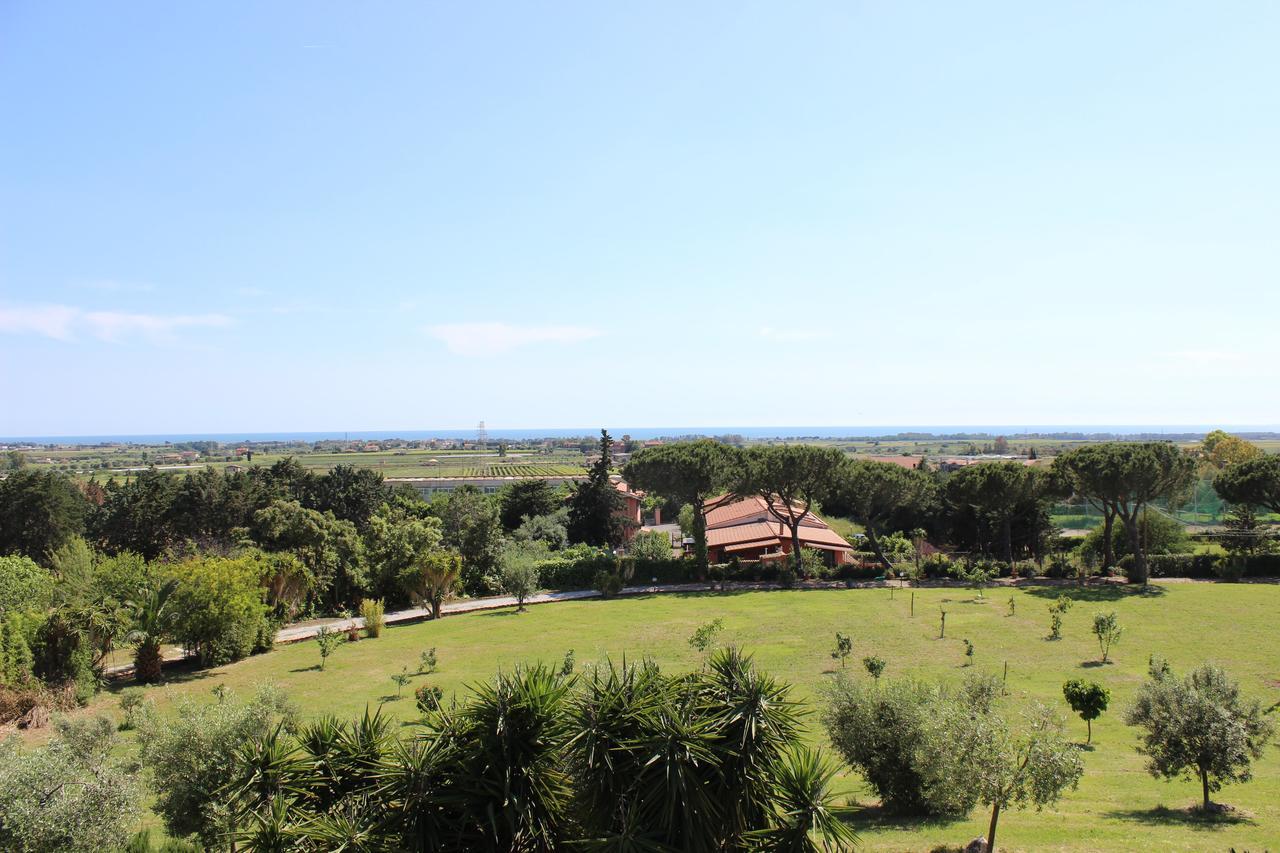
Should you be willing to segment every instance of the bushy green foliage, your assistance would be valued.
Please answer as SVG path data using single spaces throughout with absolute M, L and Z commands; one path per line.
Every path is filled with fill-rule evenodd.
M 368 638 L 379 638 L 386 627 L 384 600 L 380 599 L 366 599 L 361 600 L 360 609 L 360 615 L 364 621 L 364 630 Z
M 0 615 L 21 612 L 40 612 L 49 606 L 53 599 L 54 579 L 50 571 L 26 556 L 0 556 Z
M 319 669 L 323 672 L 327 663 L 327 658 L 333 654 L 347 639 L 343 632 L 331 629 L 326 625 L 322 625 L 315 636 L 315 640 L 321 659 Z
M 862 662 L 865 669 L 877 682 L 881 677 L 887 665 L 883 659 L 877 656 L 871 655 L 863 658 Z
M 1063 694 L 1069 706 L 1087 723 L 1088 731 L 1086 743 L 1091 743 L 1091 722 L 1105 712 L 1110 700 L 1110 692 L 1106 687 L 1095 682 L 1088 682 L 1078 679 L 1072 679 L 1063 684 Z
M 167 576 L 178 581 L 170 606 L 173 638 L 193 651 L 203 665 L 218 665 L 243 658 L 259 648 L 269 647 L 273 639 L 262 588 L 259 584 L 259 565 L 251 556 L 235 558 L 209 557 L 194 558 L 168 567 Z
M 599 569 L 593 578 L 592 585 L 605 598 L 610 598 L 620 593 L 623 587 L 623 581 L 619 572 L 615 569 Z
M 567 511 L 562 510 L 555 513 L 525 518 L 512 534 L 512 539 L 518 542 L 541 543 L 552 551 L 560 551 L 568 545 L 568 535 L 565 523 L 567 519 Z
M 17 853 L 43 853 L 53 850 L 90 853 L 116 848 L 138 816 L 141 791 L 136 776 L 110 757 L 113 738 L 112 726 L 105 718 L 76 721 L 57 721 L 53 738 L 45 746 L 24 752 L 15 736 L 0 744 L 0 848 Z
M 963 815 L 980 802 L 994 807 L 988 838 L 993 838 L 1000 808 L 1028 804 L 1040 807 L 1055 801 L 1064 789 L 1075 786 L 1082 772 L 1081 760 L 1061 736 L 1061 723 L 1044 709 L 1032 709 L 1028 728 L 1010 726 L 999 711 L 1000 683 L 990 676 L 971 675 L 958 691 L 905 680 L 870 686 L 840 675 L 827 691 L 828 705 L 822 719 L 835 749 L 866 778 L 888 811 L 899 814 Z
M 420 656 L 419 667 L 418 672 L 428 674 L 433 673 L 437 670 L 438 662 L 437 649 L 433 647 L 422 652 Z
M 723 619 L 718 617 L 697 627 L 688 640 L 690 647 L 699 652 L 706 652 L 714 643 L 717 637 L 723 629 Z
M 15 613 L 0 616 L 0 684 L 14 685 L 23 683 L 33 677 L 34 658 L 30 645 L 28 625 L 29 620 Z
M 423 713 L 434 713 L 440 709 L 443 695 L 443 690 L 439 686 L 424 683 L 414 691 L 416 706 Z
M 639 531 L 632 539 L 628 546 L 627 553 L 638 561 L 666 561 L 672 559 L 671 537 L 664 531 Z
M 1110 649 L 1115 644 L 1119 642 L 1124 630 L 1119 624 L 1117 614 L 1113 611 L 1105 614 L 1097 612 L 1094 617 L 1092 630 L 1099 644 L 1103 664 L 1108 662 Z
M 934 689 L 915 681 L 891 680 L 879 687 L 840 675 L 827 691 L 823 722 L 834 749 L 865 778 L 887 811 L 897 814 L 926 814 L 941 811 L 941 804 L 933 802 L 915 757 L 916 749 L 922 741 L 926 724 L 939 700 Z
M 232 776 L 237 749 L 252 738 L 264 736 L 281 720 L 296 717 L 296 710 L 279 689 L 264 684 L 248 702 L 241 702 L 224 690 L 213 703 L 180 699 L 175 715 L 145 715 L 137 731 L 141 762 L 152 776 L 157 797 L 154 808 L 164 822 L 167 832 L 177 838 L 196 833 L 206 845 L 215 846 L 232 821 L 225 785 Z
M 1231 680 L 1225 671 L 1213 664 L 1203 664 L 1182 680 L 1170 672 L 1166 662 L 1151 660 L 1151 678 L 1142 687 L 1133 705 L 1126 713 L 1126 723 L 1144 728 L 1140 750 L 1148 759 L 1148 771 L 1157 778 L 1172 779 L 1183 776 L 1201 781 L 1204 809 L 1209 810 L 1211 794 L 1229 782 L 1246 782 L 1252 777 L 1250 764 L 1262 756 L 1264 748 L 1274 733 L 1274 726 L 1257 700 L 1247 700 L 1240 695 L 1238 683 Z
M 846 666 L 846 659 L 852 652 L 852 639 L 848 636 L 836 631 L 835 640 L 835 646 L 831 653 L 832 658 L 839 661 L 842 669 Z
M 119 726 L 120 730 L 130 730 L 136 728 L 143 714 L 147 713 L 148 701 L 144 690 L 139 687 L 129 687 L 120 692 L 119 705 L 123 715 L 123 719 Z
M 539 566 L 546 558 L 548 554 L 546 546 L 539 543 L 510 543 L 503 549 L 499 559 L 499 570 L 502 591 L 516 598 L 518 611 L 524 611 L 526 599 L 537 591 L 540 581 Z
M 1184 554 L 1192 551 L 1192 544 L 1184 525 L 1164 514 L 1152 511 L 1144 511 L 1137 522 L 1140 540 L 1148 556 L 1163 554 Z M 1100 525 L 1091 530 L 1079 547 L 1081 552 L 1099 560 L 1104 552 L 1103 542 L 1104 530 Z M 1115 525 L 1112 531 L 1112 552 L 1117 559 L 1132 555 L 1130 540 L 1122 525 Z

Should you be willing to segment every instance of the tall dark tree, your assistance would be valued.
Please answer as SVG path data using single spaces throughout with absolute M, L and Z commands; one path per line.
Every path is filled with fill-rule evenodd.
M 1148 576 L 1146 554 L 1140 535 L 1141 518 L 1146 507 L 1157 500 L 1176 501 L 1183 496 L 1194 475 L 1194 462 L 1191 456 L 1169 442 L 1109 442 L 1079 447 L 1054 460 L 1056 468 L 1075 493 L 1106 507 L 1124 524 L 1134 562 L 1130 580 L 1146 584 Z
M 1043 514 L 1040 504 L 1050 493 L 1049 480 L 1034 469 L 1017 462 L 985 463 L 961 468 L 946 483 L 946 495 L 953 505 L 970 511 L 962 515 L 970 522 L 989 526 L 993 536 L 978 536 L 980 543 L 985 544 L 998 537 L 1001 558 L 1011 565 L 1014 560 L 1014 526 L 1019 521 L 1034 528 Z M 1032 542 L 1036 538 L 1033 529 Z
M 770 514 L 785 526 L 791 539 L 793 563 L 798 573 L 803 567 L 799 531 L 801 525 L 820 501 L 832 494 L 844 456 L 839 450 L 803 444 L 786 444 L 749 448 L 745 453 L 740 475 L 733 491 L 738 496 L 756 495 L 763 499 Z
M 1213 481 L 1214 489 L 1222 499 L 1230 503 L 1265 508 L 1272 512 L 1280 513 L 1280 455 L 1266 455 L 1254 457 L 1227 467 L 1218 474 Z
M 623 469 L 623 477 L 633 487 L 694 508 L 693 533 L 695 558 L 700 572 L 707 569 L 707 554 L 705 514 L 708 500 L 731 486 L 740 474 L 742 455 L 738 449 L 716 441 L 704 439 L 663 445 L 640 450 Z
M 500 587 L 498 578 L 497 565 L 502 539 L 502 530 L 494 500 L 471 486 L 463 486 L 449 493 L 444 499 L 433 502 L 432 509 L 441 522 L 444 547 L 459 554 L 462 559 L 462 585 L 465 592 L 470 595 L 498 592 Z
M 893 463 L 865 460 L 848 459 L 838 468 L 832 496 L 824 505 L 824 509 L 845 515 L 862 526 L 869 542 L 879 561 L 887 571 L 892 565 L 885 555 L 879 537 L 887 531 L 892 520 L 929 501 L 934 490 L 932 479 L 924 472 L 906 469 Z
M 22 554 L 47 565 L 53 553 L 84 530 L 85 517 L 90 506 L 83 493 L 67 478 L 61 474 L 21 469 L 0 480 L 0 554 L 13 553 Z
M 349 465 L 337 465 L 326 474 L 315 479 L 309 500 L 303 504 L 322 512 L 331 512 L 336 518 L 352 522 L 362 531 L 367 527 L 370 517 L 387 499 L 388 493 L 381 473 L 368 468 L 359 468 Z
M 607 431 L 602 429 L 598 448 L 600 454 L 593 464 L 586 480 L 577 485 L 569 505 L 568 532 L 571 542 L 600 546 L 617 546 L 623 541 L 625 530 L 625 521 L 622 516 L 623 499 L 610 478 L 612 466 L 612 440 Z
M 510 533 L 520 526 L 525 518 L 533 518 L 554 512 L 559 506 L 556 490 L 544 479 L 524 479 L 516 482 L 504 488 L 499 497 L 501 523 L 504 529 Z
M 165 553 L 178 539 L 172 524 L 172 513 L 178 490 L 178 479 L 171 474 L 151 468 L 138 474 L 132 481 L 122 484 L 114 479 L 107 483 L 105 502 L 93 514 L 89 531 L 102 547 L 112 553 L 131 551 L 153 560 Z

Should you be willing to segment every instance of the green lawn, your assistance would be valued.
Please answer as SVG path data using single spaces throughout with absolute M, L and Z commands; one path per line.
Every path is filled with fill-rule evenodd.
M 1180 811 L 1198 800 L 1195 782 L 1159 782 L 1145 774 L 1133 731 L 1122 724 L 1122 712 L 1145 676 L 1148 654 L 1161 653 L 1181 672 L 1209 658 L 1227 667 L 1248 693 L 1272 703 L 1280 698 L 1280 644 L 1275 629 L 1280 586 L 1170 583 L 1145 596 L 1118 589 L 1073 591 L 1077 604 L 1066 616 L 1062 641 L 1047 642 L 1047 604 L 1060 590 L 988 591 L 982 604 L 966 589 L 916 590 L 914 619 L 908 616 L 912 591 L 856 590 L 674 595 L 541 605 L 519 615 L 507 610 L 448 617 L 440 622 L 390 628 L 382 638 L 340 648 L 320 673 L 315 642 L 294 645 L 220 669 L 184 676 L 148 691 L 164 707 L 180 694 L 204 695 L 218 683 L 247 695 L 258 682 L 276 681 L 310 714 L 357 715 L 368 704 L 385 703 L 385 712 L 407 720 L 416 715 L 410 686 L 397 702 L 391 674 L 416 663 L 421 649 L 437 646 L 441 670 L 432 678 L 448 693 L 523 661 L 559 662 L 566 649 L 575 648 L 579 667 L 604 656 L 654 656 L 665 668 L 692 668 L 700 663 L 685 641 L 697 625 L 719 615 L 725 623 L 724 639 L 754 652 L 758 665 L 794 683 L 799 696 L 818 709 L 820 686 L 831 677 L 830 645 L 837 629 L 854 636 L 854 662 L 873 652 L 890 662 L 885 677 L 958 678 L 964 674 L 962 637 L 975 642 L 977 667 L 999 674 L 1008 661 L 1011 702 L 1043 701 L 1068 713 L 1060 693 L 1062 681 L 1074 676 L 1098 679 L 1113 689 L 1112 709 L 1094 724 L 1094 748 L 1085 752 L 1086 774 L 1080 787 L 1049 812 L 1006 812 L 1001 821 L 1002 850 L 1260 850 L 1280 839 L 1280 750 L 1271 745 L 1249 784 L 1229 786 L 1215 798 L 1241 810 L 1239 820 L 1204 824 Z M 873 808 L 852 810 L 866 850 L 929 850 L 938 845 L 961 844 L 985 832 L 985 814 L 975 812 L 968 820 L 926 823 L 880 819 Z M 1109 666 L 1097 666 L 1098 649 L 1089 629 L 1094 611 L 1116 609 L 1126 630 Z M 875 799 L 851 772 L 840 781 L 850 802 L 872 805 Z M 101 695 L 89 709 L 118 714 L 114 695 Z M 937 640 L 939 604 L 948 607 L 947 640 Z M 812 739 L 824 741 L 816 715 L 808 718 Z M 1071 717 L 1070 729 L 1083 743 L 1085 723 Z M 1016 601 L 1016 616 L 1007 616 L 1010 595 Z

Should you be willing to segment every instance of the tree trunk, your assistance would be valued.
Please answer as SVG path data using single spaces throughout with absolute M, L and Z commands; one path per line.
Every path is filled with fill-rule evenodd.
M 799 579 L 803 577 L 803 564 L 801 550 L 799 533 L 800 519 L 789 522 L 791 531 L 793 566 Z
M 1112 539 L 1115 517 L 1115 510 L 1109 507 L 1104 507 L 1104 550 L 1102 571 L 1106 571 L 1114 565 L 1114 552 Z
M 436 620 L 441 618 L 441 612 L 442 600 L 438 597 L 433 597 L 431 601 L 432 620 Z
M 160 681 L 162 662 L 159 643 L 147 642 L 138 646 L 135 652 L 135 679 L 141 683 L 154 683 Z
M 1006 563 L 1011 566 L 1013 565 L 1013 560 L 1011 536 L 1012 519 L 1006 516 L 1002 522 L 1002 544 Z
M 1087 726 L 1087 734 L 1086 745 L 1091 744 L 1091 720 L 1087 718 L 1086 722 Z
M 878 560 L 886 572 L 892 570 L 893 566 L 887 558 L 884 553 L 878 537 L 873 526 L 867 525 L 865 529 L 867 537 Z M 917 569 L 919 566 L 919 549 L 917 549 Z
M 1146 560 L 1139 534 L 1139 517 L 1135 511 L 1132 518 L 1123 516 L 1124 524 L 1133 558 L 1134 570 L 1132 579 L 1145 585 L 1148 581 Z
M 997 826 L 1000 810 L 1000 805 L 997 801 L 993 806 L 987 837 L 987 845 L 986 849 L 987 853 L 993 853 L 996 849 L 995 845 Z
M 708 549 L 706 539 L 706 522 L 704 512 L 704 502 L 699 500 L 694 503 L 693 529 L 695 566 L 698 581 L 705 579 L 708 569 Z
M 1203 810 L 1207 813 L 1210 807 L 1210 794 L 1207 770 L 1201 769 L 1200 774 L 1202 783 L 1203 799 Z

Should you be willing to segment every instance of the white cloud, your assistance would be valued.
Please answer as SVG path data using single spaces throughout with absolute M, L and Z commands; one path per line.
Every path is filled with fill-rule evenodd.
M 0 332 L 19 334 L 33 333 L 60 340 L 70 340 L 73 336 L 72 327 L 79 311 L 67 306 L 51 305 L 30 306 L 0 307 Z
M 231 318 L 220 314 L 174 315 L 111 311 L 87 311 L 71 306 L 59 305 L 0 306 L 0 332 L 19 334 L 35 334 L 67 342 L 86 335 L 105 342 L 116 343 L 133 338 L 141 338 L 154 343 L 172 343 L 176 331 L 184 328 L 203 327 L 224 327 L 231 324 Z
M 494 323 L 464 323 L 435 325 L 427 327 L 428 334 L 444 343 L 450 351 L 460 355 L 475 356 L 499 354 L 523 346 L 545 343 L 565 344 L 582 342 L 601 336 L 602 332 L 591 328 L 576 326 L 546 325 L 519 325 L 498 322 Z
M 789 343 L 808 342 L 830 338 L 830 332 L 819 330 L 797 329 L 780 329 L 766 326 L 759 329 L 759 336 L 768 340 L 781 343 Z

